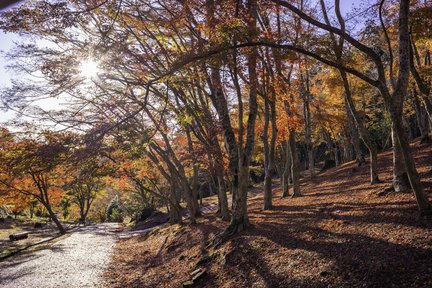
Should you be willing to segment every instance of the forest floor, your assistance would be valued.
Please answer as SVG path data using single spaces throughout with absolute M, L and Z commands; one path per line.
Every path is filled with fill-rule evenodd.
M 387 151 L 379 155 L 379 174 L 384 184 L 369 185 L 369 164 L 358 167 L 353 161 L 319 174 L 313 181 L 303 179 L 301 187 L 304 196 L 299 198 L 280 198 L 280 187 L 274 190 L 274 210 L 262 211 L 263 195 L 249 197 L 249 218 L 253 226 L 214 249 L 207 246 L 212 237 L 223 230 L 228 224 L 207 213 L 194 225 L 182 225 L 162 226 L 149 234 L 118 240 L 113 258 L 105 275 L 105 287 L 178 287 L 191 277 L 191 273 L 198 268 L 206 271 L 201 278 L 195 282 L 194 287 L 432 287 L 432 220 L 419 217 L 412 193 L 391 193 L 381 197 L 377 194 L 391 184 L 392 151 Z M 415 141 L 413 148 L 419 172 L 428 195 L 432 198 L 432 144 L 421 145 Z

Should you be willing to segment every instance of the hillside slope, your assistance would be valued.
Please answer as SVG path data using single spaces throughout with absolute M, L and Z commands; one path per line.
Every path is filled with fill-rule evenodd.
M 304 180 L 301 187 L 304 197 L 291 199 L 280 199 L 280 189 L 275 189 L 273 211 L 262 211 L 262 195 L 249 199 L 250 220 L 254 227 L 216 248 L 205 248 L 210 239 L 228 225 L 211 215 L 201 218 L 198 224 L 190 226 L 175 225 L 156 230 L 150 236 L 119 240 L 115 255 L 105 276 L 107 287 L 181 287 L 181 283 L 189 278 L 190 273 L 198 268 L 206 269 L 204 276 L 196 282 L 195 287 L 432 287 L 432 220 L 423 219 L 418 216 L 412 193 L 391 193 L 383 197 L 376 195 L 391 183 L 391 151 L 379 154 L 379 174 L 384 183 L 372 186 L 368 183 L 368 165 L 358 167 L 352 162 L 319 174 L 314 181 Z M 413 143 L 416 161 L 428 194 L 432 197 L 432 145 L 421 145 Z

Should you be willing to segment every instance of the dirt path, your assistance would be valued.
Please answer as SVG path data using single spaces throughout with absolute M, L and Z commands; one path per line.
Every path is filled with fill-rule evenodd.
M 93 287 L 101 285 L 102 273 L 104 269 L 110 261 L 116 239 L 115 234 L 119 228 L 118 224 L 109 223 L 83 227 L 76 231 L 57 240 L 38 250 L 22 254 L 0 263 L 0 287 Z

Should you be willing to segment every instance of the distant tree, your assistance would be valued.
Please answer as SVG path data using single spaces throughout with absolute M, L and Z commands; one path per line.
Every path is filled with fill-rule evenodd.
M 104 177 L 111 174 L 115 171 L 110 163 L 110 160 L 102 155 L 107 148 L 100 143 L 96 146 L 95 143 L 81 143 L 73 152 L 66 165 L 65 165 L 68 172 L 68 180 L 63 187 L 67 192 L 67 194 L 70 198 L 71 203 L 77 205 L 79 209 L 80 221 L 85 222 L 91 207 L 96 198 L 100 195 L 104 187 Z

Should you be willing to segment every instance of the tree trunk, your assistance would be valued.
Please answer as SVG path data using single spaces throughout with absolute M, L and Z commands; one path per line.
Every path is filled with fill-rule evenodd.
M 239 147 L 241 151 L 239 159 L 239 185 L 237 194 L 234 200 L 234 204 L 233 213 L 230 224 L 227 228 L 224 234 L 231 234 L 240 231 L 249 226 L 249 222 L 247 212 L 247 193 L 249 177 L 249 169 L 250 161 L 253 150 L 255 139 L 255 125 L 257 113 L 257 91 L 258 83 L 256 67 L 258 52 L 256 47 L 253 47 L 249 53 L 247 58 L 248 66 L 248 72 L 250 81 L 249 96 L 249 110 L 247 124 L 245 144 L 244 150 Z M 250 0 L 247 2 L 248 12 L 248 28 L 251 34 L 251 40 L 254 41 L 256 37 L 255 33 L 257 17 L 257 5 L 256 0 Z
M 270 122 L 270 114 L 269 101 L 267 97 L 265 97 L 264 102 L 264 126 L 262 139 L 264 147 L 264 172 L 265 172 L 263 189 L 264 191 L 264 197 L 263 210 L 267 210 L 271 209 L 272 203 L 271 177 L 271 171 L 270 167 L 271 163 L 270 156 L 270 148 L 268 130 Z
M 248 186 L 249 166 L 243 166 L 240 170 L 239 181 L 239 185 L 236 198 L 234 202 L 233 213 L 230 224 L 227 229 L 227 233 L 231 234 L 242 231 L 250 225 L 248 217 L 247 208 L 247 194 Z
M 420 102 L 418 98 L 417 91 L 416 89 L 413 89 L 413 93 L 412 98 L 414 103 L 414 107 L 416 112 L 416 118 L 417 122 L 420 132 L 421 136 L 421 140 L 420 142 L 421 144 L 425 143 L 429 143 L 431 140 L 429 136 L 429 121 L 426 109 L 425 108 Z
M 202 204 L 202 199 L 199 194 L 198 196 L 199 190 L 199 185 L 198 181 L 199 173 L 199 169 L 197 161 L 195 157 L 192 158 L 193 166 L 193 173 L 191 187 L 187 185 L 189 190 L 190 188 L 191 200 L 190 198 L 192 210 L 189 212 L 194 214 L 194 216 L 200 216 L 199 205 L 198 200 L 199 198 Z M 193 150 L 194 152 L 192 139 L 190 134 L 190 130 L 187 126 L 186 130 L 186 134 L 188 142 L 188 148 L 190 155 L 193 155 Z M 180 172 L 182 172 L 182 177 L 184 174 L 183 169 L 181 166 Z M 181 165 L 176 165 L 179 166 Z
M 44 205 L 48 212 L 50 216 L 50 217 L 53 221 L 57 227 L 59 231 L 60 234 L 63 235 L 67 232 L 61 223 L 58 219 L 56 215 L 53 211 L 49 204 L 45 203 L 41 203 Z
M 265 167 L 264 190 L 264 204 L 263 209 L 268 210 L 272 208 L 272 175 L 274 170 L 275 152 L 276 137 L 277 132 L 276 127 L 276 112 L 275 101 L 265 99 L 265 106 L 266 104 L 265 113 L 266 122 L 265 127 L 265 131 L 264 135 L 266 135 L 263 140 L 265 148 Z M 270 118 L 271 118 L 272 133 L 271 138 L 269 143 L 267 135 L 268 135 L 268 129 Z
M 377 168 L 377 148 L 375 143 L 370 139 L 369 134 L 364 124 L 363 118 L 359 114 L 355 107 L 352 95 L 350 86 L 348 80 L 347 73 L 342 69 L 338 69 L 342 80 L 345 92 L 345 100 L 353 118 L 356 127 L 357 127 L 359 135 L 368 149 L 370 154 L 370 174 L 371 184 L 373 184 L 381 182 L 378 175 Z M 339 43 L 337 43 L 334 33 L 330 32 L 334 52 L 337 58 L 338 62 L 342 63 L 342 50 L 344 42 L 344 38 L 342 37 L 339 38 Z M 336 2 L 336 11 L 338 20 L 342 31 L 345 31 L 345 23 L 342 17 L 339 12 L 339 2 Z M 322 11 L 327 25 L 331 25 L 330 21 L 327 14 L 325 6 L 325 2 L 321 0 Z M 364 162 L 363 159 L 360 159 L 359 164 L 360 165 Z
M 211 92 L 209 95 L 218 115 L 222 128 L 226 150 L 228 154 L 229 162 L 229 174 L 231 178 L 231 189 L 233 200 L 237 192 L 239 179 L 238 181 L 239 174 L 238 170 L 239 164 L 239 147 L 241 143 L 240 139 L 243 135 L 239 135 L 239 140 L 240 144 L 238 145 L 236 140 L 234 131 L 231 124 L 230 113 L 229 113 L 227 100 L 224 94 L 219 68 L 215 65 L 212 65 L 210 74 L 210 79 L 209 84 Z M 209 0 L 206 2 L 207 8 L 207 19 L 209 27 L 213 29 L 216 25 L 214 16 L 215 12 L 215 0 Z M 202 70 L 206 72 L 206 67 Z M 212 34 L 210 34 L 211 38 Z
M 350 134 L 345 131 L 342 139 L 342 145 L 341 149 L 342 151 L 341 160 L 340 158 L 341 162 L 342 163 L 348 162 L 354 159 L 356 154 L 354 150 L 354 148 L 350 140 L 351 140 Z
M 87 199 L 87 203 L 86 208 L 84 214 L 84 222 L 87 218 L 87 216 L 89 212 L 91 205 L 93 201 L 91 199 Z M 94 198 L 93 199 L 94 201 Z
M 292 197 L 296 197 L 301 196 L 300 187 L 300 179 L 299 162 L 296 145 L 295 135 L 295 131 L 294 129 L 290 129 L 289 134 L 289 147 L 291 159 L 291 170 L 293 186 L 293 190 Z
M 216 176 L 219 211 L 221 219 L 225 221 L 229 220 L 230 218 L 226 188 L 224 177 L 225 171 L 223 164 L 223 157 L 219 147 L 217 147 L 216 158 L 214 163 L 215 167 L 214 166 L 215 171 L 214 171 Z M 216 138 L 215 141 L 217 140 Z
M 380 75 L 381 83 L 380 89 L 387 107 L 388 107 L 393 123 L 393 128 L 400 146 L 400 150 L 404 160 L 406 172 L 410 183 L 415 195 L 418 208 L 422 214 L 432 214 L 432 208 L 425 193 L 417 171 L 415 165 L 414 159 L 410 151 L 409 143 L 403 126 L 400 112 L 403 106 L 404 98 L 406 96 L 410 69 L 410 45 L 408 24 L 409 14 L 409 0 L 401 0 L 399 8 L 399 73 L 397 86 L 392 96 L 388 91 L 382 74 Z
M 289 141 L 287 140 L 284 146 L 285 146 L 284 152 L 285 156 L 284 170 L 282 176 L 282 191 L 283 189 L 282 197 L 288 197 L 289 195 L 289 182 L 290 178 L 293 179 L 289 176 L 291 175 L 291 158 L 289 145 Z
M 355 122 L 355 120 L 350 110 L 350 109 L 345 96 L 345 107 L 348 118 L 349 131 L 350 135 L 351 143 L 354 150 L 356 162 L 360 165 L 364 163 L 365 161 L 363 154 L 360 147 L 360 140 L 359 129 L 357 129 Z M 350 161 L 354 159 L 352 159 L 347 160 Z
M 348 79 L 346 74 L 344 71 L 340 71 L 341 76 L 344 84 L 345 92 L 345 98 L 357 127 L 359 134 L 365 145 L 368 148 L 370 156 L 370 183 L 373 184 L 381 182 L 378 175 L 377 166 L 377 149 L 376 145 L 370 138 L 369 133 L 364 124 L 363 120 L 356 109 L 353 101 L 351 91 L 349 85 Z M 361 161 L 360 164 L 365 161 Z
M 396 136 L 395 132 L 394 122 L 392 125 L 392 130 L 391 134 L 393 147 L 393 179 L 392 181 L 394 190 L 397 192 L 405 192 L 410 189 L 410 185 L 407 173 L 406 172 L 405 165 L 402 154 L 401 148 Z
M 407 175 L 412 189 L 413 189 L 417 204 L 418 208 L 422 214 L 431 214 L 432 208 L 424 191 L 421 183 L 420 178 L 416 169 L 414 159 L 411 154 L 408 140 L 405 134 L 404 128 L 401 120 L 398 113 L 393 109 L 390 110 L 392 116 L 394 133 L 397 137 L 398 142 L 400 147 L 400 151 L 405 165 Z
M 421 100 L 424 106 L 425 111 L 429 119 L 430 124 L 432 125 L 432 103 L 430 98 L 430 94 L 431 90 L 430 85 L 425 79 L 421 77 L 420 73 L 418 71 L 414 61 L 414 54 L 416 54 L 417 61 L 417 65 L 420 66 L 421 64 L 417 52 L 415 42 L 411 37 L 410 46 L 410 71 L 419 89 L 421 97 Z M 424 65 L 430 65 L 430 53 L 428 49 L 426 52 Z M 414 90 L 415 94 L 417 94 L 415 88 Z M 413 96 L 417 99 L 417 95 Z
M 223 173 L 219 173 L 217 177 L 218 181 L 218 191 L 219 205 L 221 217 L 221 219 L 225 221 L 230 219 L 229 218 L 230 216 L 229 213 L 227 196 L 225 189 L 225 183 L 223 177 Z
M 173 204 L 170 201 L 169 203 L 169 223 L 172 224 L 176 224 L 181 222 L 180 212 L 179 211 L 178 206 Z
M 267 165 L 265 168 L 264 187 L 264 197 L 263 210 L 270 210 L 272 207 L 272 171 Z
M 171 184 L 169 197 L 168 201 L 169 209 L 169 223 L 172 224 L 180 223 L 181 221 L 180 211 L 175 190 L 175 182 L 174 180 Z
M 149 110 L 147 106 L 142 106 L 143 109 L 154 124 L 158 127 L 158 131 L 160 135 L 164 141 L 165 145 L 165 149 L 163 149 L 153 141 L 149 146 L 149 147 L 158 153 L 167 166 L 170 171 L 171 176 L 175 176 L 177 179 L 181 187 L 184 194 L 185 199 L 187 203 L 187 207 L 189 211 L 191 224 L 196 222 L 196 217 L 201 215 L 200 214 L 197 195 L 195 195 L 190 186 L 184 170 L 184 167 L 177 157 L 171 145 L 169 138 L 166 133 L 162 128 L 160 124 Z M 158 165 L 159 160 L 149 154 L 153 162 Z M 166 180 L 170 181 L 169 179 Z
M 315 175 L 314 151 L 312 141 L 312 125 L 311 121 L 310 104 L 309 105 L 310 100 L 310 96 L 309 89 L 306 89 L 304 101 L 304 108 L 305 128 L 306 144 L 308 156 L 308 165 L 310 178 L 313 179 Z
M 333 156 L 336 166 L 340 166 L 338 154 L 338 149 L 335 142 L 332 138 L 330 133 L 329 132 L 324 130 L 324 135 L 327 142 L 327 145 Z

